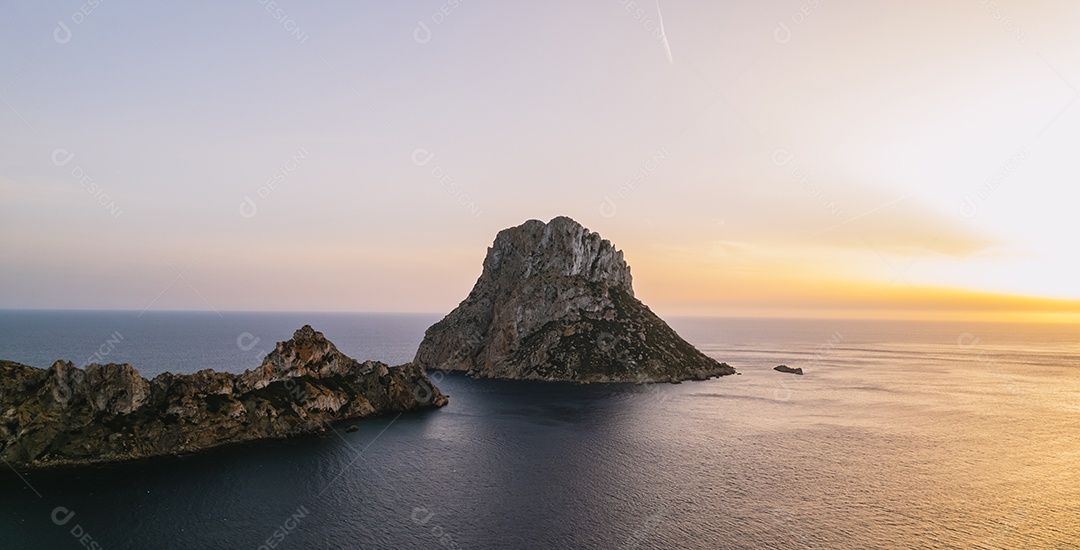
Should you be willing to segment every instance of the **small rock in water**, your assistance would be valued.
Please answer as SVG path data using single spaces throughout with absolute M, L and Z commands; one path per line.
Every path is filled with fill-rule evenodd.
M 792 368 L 785 365 L 780 365 L 774 368 L 774 370 L 781 372 L 795 374 L 799 375 L 803 375 L 803 371 L 801 367 L 797 368 Z
M 345 431 L 348 433 L 352 433 L 358 431 L 358 427 L 355 425 L 351 425 L 347 427 Z

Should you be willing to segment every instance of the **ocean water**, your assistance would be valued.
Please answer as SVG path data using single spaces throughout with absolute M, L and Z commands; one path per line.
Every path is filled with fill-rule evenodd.
M 1080 330 L 1073 326 L 795 320 L 670 319 L 672 326 L 703 351 L 736 367 L 742 375 L 675 385 L 581 385 L 469 379 L 459 375 L 432 375 L 451 401 L 446 408 L 354 422 L 360 430 L 280 442 L 254 443 L 185 457 L 79 470 L 19 474 L 0 464 L 0 549 L 45 548 L 508 548 L 1080 548 Z M 435 315 L 145 313 L 0 312 L 0 357 L 47 368 L 54 360 L 131 362 L 146 376 L 211 368 L 236 372 L 257 366 L 263 354 L 305 322 L 324 332 L 343 351 L 359 359 L 407 362 Z M 802 377 L 772 371 L 778 363 L 805 368 Z

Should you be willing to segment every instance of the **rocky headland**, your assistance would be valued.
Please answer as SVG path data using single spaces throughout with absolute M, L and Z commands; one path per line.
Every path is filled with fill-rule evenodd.
M 546 223 L 535 219 L 499 232 L 484 261 L 482 273 L 467 298 L 445 318 L 428 329 L 412 363 L 429 370 L 464 371 L 476 377 L 585 382 L 673 382 L 734 374 L 736 370 L 701 353 L 677 334 L 634 295 L 630 268 L 619 251 L 608 241 L 568 217 L 558 217 Z
M 148 381 L 128 364 L 92 364 L 81 370 L 69 362 L 57 361 L 49 370 L 0 360 L 0 458 L 15 468 L 32 468 L 120 461 L 164 455 L 183 454 L 237 442 L 288 437 L 322 432 L 336 421 L 445 405 L 448 398 L 432 385 L 421 367 L 410 363 L 392 367 L 379 362 L 360 362 L 342 353 L 320 333 L 305 325 L 289 341 L 279 342 L 258 368 L 237 374 L 205 370 L 189 375 L 162 374 Z

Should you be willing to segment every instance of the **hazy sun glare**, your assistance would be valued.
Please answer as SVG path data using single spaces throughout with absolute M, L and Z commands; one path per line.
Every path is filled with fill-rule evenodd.
M 53 34 L 71 10 L 19 4 L 0 24 L 0 100 L 0 308 L 447 311 L 467 294 L 495 232 L 530 219 L 569 215 L 626 250 L 641 295 L 660 312 L 688 314 L 1074 320 L 1080 311 L 1080 264 L 1073 239 L 1080 231 L 1077 148 L 1080 123 L 1080 41 L 1074 29 L 1080 6 L 1069 4 L 948 3 L 924 0 L 893 5 L 859 2 L 759 2 L 742 5 L 697 1 L 664 4 L 662 41 L 655 7 L 649 4 L 549 2 L 540 7 L 463 2 L 432 20 L 429 6 L 383 5 L 289 6 L 289 33 L 258 4 L 219 7 L 210 20 L 188 5 L 101 7 L 83 18 L 64 42 Z

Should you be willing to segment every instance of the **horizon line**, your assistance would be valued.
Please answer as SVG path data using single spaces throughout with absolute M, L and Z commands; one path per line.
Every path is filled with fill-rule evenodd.
M 982 318 L 937 318 L 899 315 L 891 316 L 878 315 L 872 316 L 834 315 L 779 315 L 766 313 L 757 315 L 743 313 L 721 314 L 680 314 L 664 315 L 661 319 L 720 319 L 743 320 L 808 321 L 932 323 L 947 324 L 975 323 L 979 324 L 1054 325 L 1080 324 L 1080 315 L 1068 313 L 1010 312 L 993 312 L 997 315 L 987 315 L 983 312 Z M 0 313 L 20 312 L 25 313 L 132 313 L 141 315 L 147 313 L 190 314 L 300 314 L 333 315 L 399 315 L 444 317 L 450 312 L 418 311 L 370 311 L 348 310 L 222 310 L 200 309 L 162 309 L 158 310 L 82 308 L 14 308 L 0 307 Z M 1007 318 L 1008 314 L 1018 318 Z

